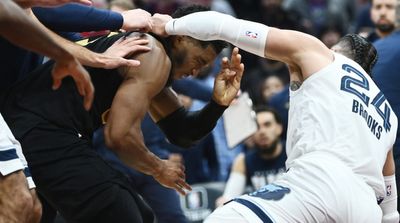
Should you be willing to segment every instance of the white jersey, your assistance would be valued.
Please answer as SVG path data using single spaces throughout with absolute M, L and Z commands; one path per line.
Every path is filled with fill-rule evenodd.
M 297 160 L 301 160 L 304 154 L 319 152 L 332 155 L 338 158 L 369 185 L 373 188 L 377 197 L 383 197 L 385 190 L 382 170 L 386 159 L 387 153 L 391 148 L 395 140 L 397 128 L 397 118 L 384 96 L 370 77 L 357 63 L 339 54 L 335 54 L 334 62 L 322 69 L 305 80 L 300 88 L 295 91 L 290 91 L 290 101 L 288 130 L 286 148 L 288 157 L 286 165 L 289 169 Z

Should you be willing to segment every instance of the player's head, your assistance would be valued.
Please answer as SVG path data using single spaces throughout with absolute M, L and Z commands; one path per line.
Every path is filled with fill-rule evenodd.
M 191 75 L 195 76 L 204 68 L 208 65 L 212 64 L 214 60 L 221 51 L 226 47 L 227 47 L 227 43 L 223 41 L 203 41 L 197 40 L 187 36 L 170 36 L 169 40 L 171 44 L 171 54 L 170 54 L 173 66 L 172 65 L 172 70 L 173 78 L 176 79 Z M 193 5 L 180 8 L 172 15 L 173 18 L 177 18 L 196 12 L 209 10 L 209 8 L 203 6 L 197 5 Z
M 395 28 L 395 26 L 396 14 L 395 16 L 396 2 L 398 0 L 372 0 L 371 3 L 371 8 L 370 13 L 371 19 L 373 22 L 375 26 L 380 32 L 384 34 L 388 34 L 392 32 Z
M 259 150 L 263 154 L 273 154 L 277 148 L 277 144 L 281 140 L 280 137 L 282 133 L 283 129 L 281 120 L 277 112 L 265 106 L 255 108 L 256 113 L 256 117 L 258 126 L 258 130 L 253 136 L 254 142 Z
M 371 75 L 372 69 L 376 62 L 378 58 L 377 52 L 374 46 L 367 40 L 363 37 L 357 34 L 347 34 L 339 40 L 337 44 L 332 47 L 332 50 L 341 54 L 353 60 L 359 64 L 367 73 Z

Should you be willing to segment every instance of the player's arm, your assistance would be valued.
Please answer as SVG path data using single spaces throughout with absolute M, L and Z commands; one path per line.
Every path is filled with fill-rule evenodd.
M 243 194 L 246 184 L 246 173 L 245 158 L 245 154 L 241 152 L 236 158 L 233 163 L 232 168 L 228 181 L 227 181 L 223 195 L 226 199 L 231 199 L 240 195 Z
M 392 149 L 388 152 L 386 161 L 383 169 L 383 173 L 385 182 L 386 190 L 386 195 L 384 199 L 380 205 L 381 208 L 383 213 L 382 223 L 398 223 L 399 221 L 399 214 L 397 211 L 397 193 L 395 173 L 395 164 L 393 156 L 393 151 Z
M 39 7 L 33 8 L 33 11 L 39 20 L 50 29 L 57 32 L 81 32 L 90 31 L 113 30 L 123 29 L 126 31 L 147 31 L 151 29 L 151 14 L 141 9 L 136 9 L 125 11 L 121 13 L 109 10 L 92 7 L 80 4 L 68 4 L 64 6 L 55 8 L 43 7 Z
M 145 145 L 141 129 L 141 122 L 149 107 L 151 100 L 165 84 L 170 68 L 170 62 L 160 48 L 152 48 L 151 52 L 138 56 L 144 63 L 137 69 L 129 69 L 123 82 L 119 88 L 114 98 L 104 131 L 106 144 L 115 151 L 121 160 L 129 166 L 143 173 L 153 176 L 158 182 L 167 187 L 175 189 L 182 194 L 184 194 L 183 188 L 190 189 L 190 187 L 185 181 L 184 167 L 180 164 L 166 160 L 162 160 L 152 153 Z
M 67 49 L 78 59 L 80 63 L 87 66 L 107 69 L 111 69 L 116 68 L 122 66 L 138 66 L 139 64 L 137 60 L 129 60 L 122 57 L 128 54 L 121 56 L 119 52 L 115 52 L 118 54 L 111 54 L 101 53 L 103 54 L 93 52 L 79 45 L 65 39 L 56 34 L 44 26 L 36 17 L 30 9 L 28 12 L 38 26 L 39 26 L 57 43 Z
M 231 61 L 226 58 L 223 59 L 221 69 L 215 80 L 212 100 L 201 110 L 194 112 L 187 111 L 180 103 L 175 93 L 170 89 L 165 89 L 153 99 L 150 109 L 150 114 L 154 120 L 163 131 L 171 143 L 184 147 L 189 147 L 208 134 L 215 126 L 218 120 L 222 115 L 225 110 L 236 96 L 240 88 L 240 83 L 244 70 L 244 66 L 241 62 L 241 57 L 236 47 L 232 52 Z
M 11 1 L 7 0 L 2 0 L 0 3 L 0 33 L 2 37 L 19 46 L 49 57 L 55 59 L 56 63 L 52 72 L 54 83 L 52 88 L 57 89 L 61 83 L 61 79 L 70 74 L 74 79 L 77 85 L 77 89 L 84 98 L 84 104 L 87 111 L 90 107 L 92 102 L 94 90 L 88 73 L 81 65 L 72 54 L 54 40 L 41 25 L 34 21 L 26 15 L 24 11 Z M 29 38 L 26 37 L 27 33 L 29 34 Z
M 244 191 L 246 186 L 246 176 L 245 159 L 245 155 L 244 153 L 240 153 L 235 159 L 233 162 L 228 180 L 227 180 L 223 194 L 218 199 L 217 198 L 215 203 L 216 207 L 219 207 L 230 200 L 243 194 Z
M 259 56 L 281 61 L 296 66 L 301 67 L 302 72 L 306 77 L 330 63 L 333 58 L 332 53 L 323 43 L 313 36 L 300 32 L 289 30 L 283 30 L 271 27 L 258 23 L 245 20 L 237 19 L 229 15 L 211 11 L 201 12 L 193 13 L 177 19 L 172 19 L 164 15 L 157 15 L 153 16 L 153 31 L 160 34 L 177 35 L 187 35 L 200 40 L 224 40 L 244 50 Z
M 77 3 L 86 5 L 90 5 L 92 4 L 90 0 L 14 0 L 20 7 L 25 8 L 29 8 L 37 6 L 52 7 L 61 5 L 69 3 Z
M 5 38 L 12 43 L 21 47 L 55 59 L 72 58 L 72 55 L 63 48 L 57 44 L 56 44 L 54 40 L 47 35 L 45 31 L 27 16 L 23 10 L 10 0 L 2 0 L 0 3 L 0 32 L 1 36 Z M 27 34 L 29 34 L 29 38 L 27 38 Z

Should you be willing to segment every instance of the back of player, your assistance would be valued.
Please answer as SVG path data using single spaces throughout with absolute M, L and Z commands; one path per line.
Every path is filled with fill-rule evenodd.
M 229 215 L 234 216 L 238 213 L 249 222 L 380 222 L 382 218 L 382 212 L 376 200 L 384 196 L 385 188 L 382 172 L 387 154 L 394 142 L 397 128 L 397 119 L 390 106 L 372 80 L 357 63 L 339 54 L 335 54 L 334 62 L 315 73 L 305 80 L 298 90 L 290 92 L 289 124 L 287 142 L 287 149 L 288 159 L 286 163 L 288 172 L 272 184 L 266 185 L 256 192 L 242 196 L 227 204 L 220 216 L 227 216 L 227 210 L 233 210 Z M 214 217 L 219 214 L 217 209 L 214 213 Z M 207 222 L 214 222 L 211 217 Z
M 296 160 L 300 160 L 308 158 L 303 155 L 315 152 L 325 153 L 338 159 L 346 164 L 355 173 L 365 180 L 375 191 L 377 198 L 384 197 L 385 190 L 383 181 L 382 170 L 386 159 L 387 153 L 391 148 L 395 139 L 397 124 L 397 118 L 382 93 L 369 76 L 357 63 L 339 54 L 335 54 L 335 61 L 331 64 L 307 79 L 298 91 L 291 91 L 287 148 L 288 158 L 286 167 L 290 168 Z

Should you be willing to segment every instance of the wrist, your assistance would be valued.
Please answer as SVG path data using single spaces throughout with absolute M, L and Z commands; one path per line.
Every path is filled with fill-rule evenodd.
M 229 101 L 218 99 L 222 97 L 218 97 L 215 95 L 215 91 L 210 101 L 211 104 L 211 102 L 214 103 L 216 105 L 223 107 L 225 107 L 226 110 L 227 106 L 228 108 L 232 100 L 228 102 Z
M 157 162 L 155 162 L 151 173 L 150 175 L 154 176 L 152 177 L 156 179 L 158 178 L 162 175 L 162 171 L 163 171 L 165 165 L 164 164 L 163 160 L 162 160 L 157 157 Z
M 220 101 L 216 100 L 214 96 L 213 96 L 209 102 L 209 106 L 217 110 L 223 111 L 227 109 L 229 106 L 229 104 L 227 105 Z

